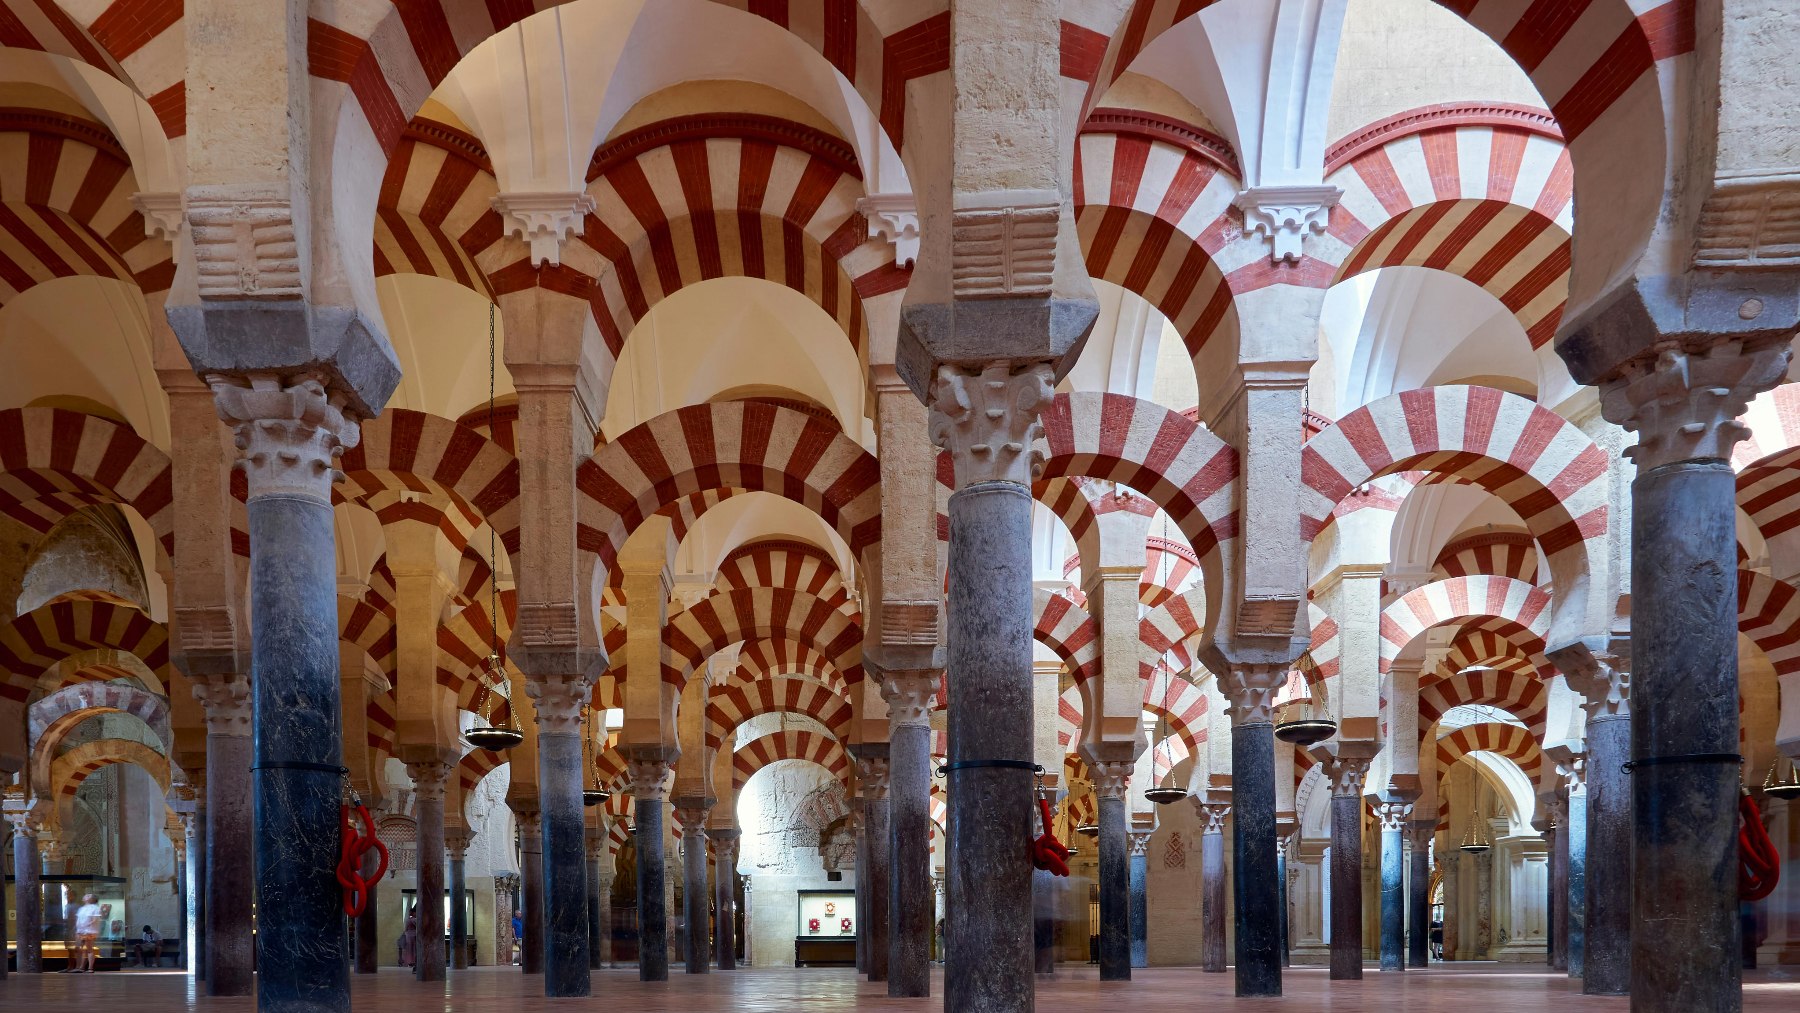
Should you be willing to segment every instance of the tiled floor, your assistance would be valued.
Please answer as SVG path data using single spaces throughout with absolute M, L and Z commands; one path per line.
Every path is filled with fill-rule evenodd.
M 826 1010 L 937 1010 L 943 1000 L 887 1000 L 883 986 L 860 982 L 849 970 L 750 969 L 690 977 L 676 969 L 667 984 L 643 984 L 630 969 L 596 973 L 591 1000 L 542 1001 L 540 978 L 526 978 L 514 968 L 484 968 L 454 973 L 447 989 L 422 985 L 398 969 L 353 980 L 353 1006 L 385 1013 L 523 1013 L 550 1008 L 565 1010 L 591 1004 L 612 1013 L 647 1011 L 790 1013 Z M 1449 1013 L 1563 1010 L 1625 1011 L 1627 1000 L 1583 997 L 1564 977 L 1514 965 L 1466 964 L 1450 968 L 1387 975 L 1371 969 L 1363 981 L 1330 983 L 1323 969 L 1297 967 L 1288 971 L 1284 998 L 1243 1002 L 1243 1009 L 1316 1013 Z M 197 998 L 186 977 L 171 973 L 137 972 L 86 976 L 11 976 L 0 984 L 0 1009 L 49 1013 L 101 1012 L 168 1013 L 195 1008 L 220 1013 L 251 1013 L 252 1001 Z M 1232 1007 L 1232 975 L 1206 974 L 1195 969 L 1140 969 L 1131 983 L 1099 984 L 1093 967 L 1077 967 L 1039 984 L 1039 1008 L 1054 1013 L 1130 1010 L 1187 1010 Z M 1747 978 L 1744 1009 L 1756 1013 L 1800 1010 L 1800 967 L 1751 973 Z M 941 972 L 935 984 L 941 997 Z

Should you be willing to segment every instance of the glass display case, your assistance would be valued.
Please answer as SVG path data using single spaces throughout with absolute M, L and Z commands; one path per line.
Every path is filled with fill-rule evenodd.
M 795 966 L 853 966 L 855 962 L 855 946 L 859 926 L 855 892 L 831 890 L 800 890 L 798 894 L 798 923 L 796 927 Z
M 99 954 L 102 959 L 120 957 L 132 925 L 125 897 L 127 881 L 119 877 L 49 874 L 40 877 L 42 955 L 47 970 L 60 969 L 74 943 L 74 925 L 84 894 L 95 894 L 104 912 L 101 930 Z M 18 936 L 16 891 L 13 876 L 6 876 L 6 947 L 9 952 L 16 950 Z

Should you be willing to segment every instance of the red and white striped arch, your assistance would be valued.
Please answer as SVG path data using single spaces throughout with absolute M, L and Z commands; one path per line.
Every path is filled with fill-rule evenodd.
M 1201 577 L 1199 559 L 1185 543 L 1157 536 L 1147 538 L 1145 571 L 1140 581 L 1140 603 L 1150 609 L 1158 608 L 1173 596 L 1187 591 Z
M 1208 698 L 1206 693 L 1193 683 L 1178 677 L 1169 677 L 1166 686 L 1158 686 L 1154 680 L 1146 684 L 1144 710 L 1159 721 L 1166 721 L 1172 735 L 1184 743 L 1188 751 L 1197 754 L 1207 741 Z
M 509 673 L 513 670 L 507 647 L 516 615 L 517 599 L 516 590 L 510 588 L 499 595 L 499 629 L 495 629 L 486 600 L 474 602 L 453 612 L 439 623 L 435 639 L 437 649 L 435 675 L 438 685 L 449 691 L 460 709 L 475 710 L 484 684 L 489 694 L 505 696 L 503 688 L 486 684 L 484 673 L 486 660 L 496 645 Z
M 169 139 L 184 136 L 186 128 L 185 75 L 187 60 L 183 4 L 158 0 L 104 0 L 88 3 L 4 1 L 3 6 L 8 24 L 5 46 L 38 50 L 89 64 L 125 83 L 144 98 Z
M 395 676 L 397 659 L 397 634 L 393 615 L 366 600 L 339 595 L 337 599 L 339 641 L 355 645 L 386 675 L 391 684 Z
M 1438 721 L 1454 707 L 1469 705 L 1489 706 L 1505 711 L 1521 722 L 1535 735 L 1542 737 L 1548 704 L 1548 695 L 1543 681 L 1534 675 L 1491 669 L 1473 669 L 1422 686 L 1419 692 L 1418 707 L 1420 740 L 1424 741 Z
M 152 675 L 158 689 L 168 689 L 173 673 L 166 627 L 135 608 L 106 602 L 64 599 L 41 607 L 0 626 L 0 706 L 12 707 L 22 728 L 24 704 L 57 664 L 91 652 L 118 651 L 136 658 Z M 65 679 L 79 674 L 64 672 Z
M 1087 611 L 1067 596 L 1041 588 L 1033 588 L 1034 638 L 1057 655 L 1067 668 L 1077 689 L 1084 689 L 1086 681 L 1099 673 L 1099 645 L 1097 625 Z
M 817 682 L 807 679 L 787 677 L 719 687 L 709 694 L 706 710 L 706 745 L 709 750 L 718 750 L 726 738 L 746 720 L 762 714 L 783 713 L 804 715 L 821 722 L 839 742 L 846 741 L 852 714 L 849 704 L 844 698 Z
M 737 685 L 784 676 L 800 676 L 816 681 L 848 700 L 851 692 L 847 676 L 838 669 L 832 659 L 811 644 L 781 637 L 746 640 L 739 652 L 739 664 L 728 680 L 728 685 Z
M 850 600 L 850 593 L 836 562 L 827 552 L 811 544 L 790 540 L 764 540 L 732 550 L 718 570 L 714 585 L 722 591 L 757 587 L 784 587 L 802 591 L 831 603 L 860 623 L 861 617 Z
M 94 503 L 110 503 L 133 508 L 146 521 L 164 552 L 174 552 L 171 469 L 169 458 L 123 423 L 61 408 L 0 409 L 0 512 L 42 534 L 73 512 Z
M 50 763 L 61 753 L 69 735 L 91 717 L 103 714 L 128 714 L 138 718 L 163 742 L 165 751 L 173 749 L 167 699 L 123 681 L 79 683 L 67 686 L 32 703 L 27 714 L 27 747 L 31 760 L 30 785 L 50 784 Z
M 775 493 L 806 506 L 835 528 L 857 557 L 881 537 L 879 466 L 874 457 L 834 426 L 798 411 L 757 401 L 699 404 L 667 412 L 641 424 L 600 449 L 578 468 L 577 546 L 604 571 L 610 571 L 619 547 L 642 520 L 683 498 L 715 489 L 737 489 Z
M 1737 471 L 1737 502 L 1767 544 L 1769 558 L 1781 573 L 1793 572 L 1795 559 L 1800 557 L 1800 384 L 1785 384 L 1758 398 L 1739 421 L 1750 425 L 1750 437 L 1736 445 L 1732 458 Z
M 1431 582 L 1406 594 L 1383 609 L 1380 621 L 1380 671 L 1386 673 L 1399 654 L 1420 635 L 1435 626 L 1472 620 L 1505 620 L 1529 632 L 1536 653 L 1541 655 L 1551 607 L 1551 595 L 1536 587 L 1510 578 L 1482 575 Z
M 495 295 L 488 275 L 504 266 L 503 223 L 491 203 L 499 188 L 486 152 L 475 138 L 435 121 L 418 119 L 409 124 L 402 140 L 391 154 L 377 207 L 374 238 L 374 271 L 376 278 L 396 274 L 417 274 L 445 279 L 491 298 Z
M 70 813 L 69 807 L 86 778 L 104 767 L 119 764 L 133 764 L 139 766 L 154 779 L 161 792 L 166 795 L 171 785 L 171 761 L 151 746 L 135 740 L 121 739 L 101 739 L 77 746 L 50 762 L 47 782 L 34 787 L 40 798 L 55 798 L 59 819 L 65 822 Z
M 1490 722 L 1464 726 L 1438 738 L 1436 752 L 1440 781 L 1446 777 L 1454 764 L 1472 752 L 1488 752 L 1503 756 L 1515 762 L 1530 781 L 1535 785 L 1542 771 L 1543 755 L 1539 743 L 1528 729 L 1514 725 Z
M 1800 593 L 1793 585 L 1750 570 L 1738 569 L 1739 631 L 1765 653 L 1778 676 L 1800 671 Z
M 1377 477 L 1410 470 L 1426 472 L 1424 481 L 1464 482 L 1480 486 L 1507 504 L 1520 516 L 1546 556 L 1561 599 L 1577 598 L 1584 592 L 1590 540 L 1605 534 L 1609 518 L 1608 454 L 1569 421 L 1523 397 L 1485 387 L 1445 386 L 1404 392 L 1382 398 L 1348 414 L 1307 441 L 1302 452 L 1301 535 L 1311 541 L 1327 523 L 1334 507 L 1359 486 Z
M 1310 684 L 1321 684 L 1337 675 L 1341 667 L 1341 641 L 1339 635 L 1340 630 L 1336 620 L 1322 609 L 1309 602 L 1307 606 L 1310 626 L 1310 640 L 1306 657 L 1311 659 L 1311 668 L 1305 672 Z
M 1195 587 L 1168 598 L 1160 605 L 1146 613 L 1140 621 L 1139 640 L 1156 658 L 1170 664 L 1177 671 L 1185 671 L 1193 666 L 1193 658 L 1186 645 L 1204 631 L 1206 614 L 1204 589 Z
M 1434 564 L 1434 570 L 1445 578 L 1483 574 L 1504 576 L 1534 584 L 1538 582 L 1538 553 L 1536 543 L 1528 532 L 1496 531 L 1477 533 L 1452 540 L 1440 551 Z
M 662 635 L 673 661 L 665 664 L 661 678 L 680 689 L 708 657 L 725 647 L 747 640 L 788 639 L 815 646 L 850 683 L 861 682 L 863 629 L 830 604 L 811 595 L 785 588 L 753 588 L 715 592 L 667 618 Z
M 516 552 L 519 544 L 519 481 L 517 457 L 484 436 L 447 418 L 405 409 L 389 409 L 378 419 L 363 423 L 361 442 L 343 455 L 340 465 L 346 477 L 334 490 L 334 496 L 358 502 L 385 493 L 425 493 L 444 496 L 493 527 L 508 552 Z
M 507 764 L 506 754 L 480 749 L 476 749 L 464 755 L 458 763 L 456 772 L 464 798 L 469 798 L 483 779 L 499 767 Z
M 769 733 L 739 745 L 733 755 L 733 788 L 738 791 L 756 773 L 771 763 L 781 760 L 806 760 L 821 765 L 840 782 L 847 782 L 850 768 L 848 755 L 838 740 L 826 734 L 804 730 L 788 730 Z
M 1555 674 L 1544 657 L 1534 653 L 1537 641 L 1529 631 L 1509 620 L 1489 618 L 1465 623 L 1459 629 L 1444 660 L 1444 667 L 1451 672 L 1459 672 L 1472 667 L 1496 668 L 1531 676 L 1551 677 Z

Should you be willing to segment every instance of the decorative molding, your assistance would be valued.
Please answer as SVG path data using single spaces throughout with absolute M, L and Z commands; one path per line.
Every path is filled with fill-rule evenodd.
M 251 735 L 251 688 L 247 676 L 239 673 L 205 678 L 193 678 L 193 695 L 202 705 L 209 736 L 213 735 L 247 737 Z
M 829 163 L 842 174 L 862 179 L 861 167 L 855 150 L 846 140 L 822 130 L 786 118 L 748 113 L 715 113 L 676 117 L 654 122 L 616 137 L 599 147 L 591 158 L 586 179 L 591 181 L 651 150 L 684 141 L 702 141 L 726 138 L 766 142 L 799 150 Z
M 1272 706 L 1274 694 L 1285 684 L 1291 666 L 1287 664 L 1251 664 L 1231 666 L 1218 680 L 1220 692 L 1227 698 L 1227 708 L 1233 727 L 1272 723 Z
M 185 215 L 183 195 L 179 192 L 163 191 L 141 191 L 133 194 L 130 199 L 133 208 L 143 217 L 146 237 L 173 243 L 179 238 L 181 228 L 185 221 Z
M 1062 206 L 1061 196 L 1052 190 L 1001 190 L 959 195 L 952 213 L 952 285 L 955 298 L 1047 298 L 1051 295 Z
M 331 484 L 344 476 L 338 465 L 344 451 L 356 447 L 361 433 L 354 414 L 346 409 L 342 392 L 327 392 L 322 382 L 312 375 L 290 378 L 259 372 L 242 378 L 210 374 L 205 377 L 214 394 L 215 406 L 221 420 L 233 428 L 239 456 L 235 466 L 246 474 L 248 502 L 264 496 L 316 499 L 329 505 Z
M 1702 350 L 1690 350 L 1671 343 L 1625 365 L 1622 376 L 1601 383 L 1601 405 L 1604 418 L 1638 435 L 1638 443 L 1623 452 L 1637 464 L 1639 473 L 1669 463 L 1700 459 L 1729 460 L 1735 444 L 1749 436 L 1749 428 L 1738 420 L 1754 396 L 1774 388 L 1784 376 L 1793 353 L 1787 340 L 1747 350 L 1741 341 L 1723 337 Z
M 302 267 L 289 196 L 261 187 L 190 187 L 185 198 L 185 208 L 197 270 L 198 296 L 203 300 L 258 300 L 303 298 Z
M 930 429 L 933 446 L 950 451 L 957 489 L 980 482 L 1005 481 L 1028 486 L 1042 472 L 1045 451 L 1040 411 L 1054 398 L 1051 364 L 1037 361 L 1019 366 L 1004 360 L 986 364 L 977 375 L 957 364 L 940 365 L 929 395 Z
M 1194 796 L 1194 805 L 1196 813 L 1202 822 L 1202 835 L 1222 835 L 1224 828 L 1224 822 L 1232 810 L 1232 806 L 1228 803 L 1206 802 L 1198 796 Z
M 1720 173 L 1703 205 L 1696 228 L 1693 264 L 1696 269 L 1746 268 L 1769 269 L 1791 269 L 1800 266 L 1800 167 L 1773 173 Z
M 896 265 L 903 268 L 911 268 L 918 257 L 920 245 L 920 223 L 915 199 L 911 193 L 884 193 L 864 196 L 857 200 L 855 209 L 867 219 L 869 236 L 886 240 L 894 248 Z
M 1116 798 L 1121 799 L 1125 798 L 1129 787 L 1130 776 L 1135 765 L 1129 761 L 1100 761 L 1089 764 L 1093 780 L 1093 787 L 1096 797 L 1100 799 Z
M 1179 147 L 1206 161 L 1211 162 L 1241 181 L 1243 175 L 1237 156 L 1229 141 L 1219 135 L 1174 118 L 1147 111 L 1114 107 L 1104 107 L 1093 110 L 1082 126 L 1080 133 L 1105 133 L 1138 137 Z
M 885 800 L 889 794 L 889 760 L 878 757 L 859 757 L 855 761 L 863 799 L 868 801 Z
M 1329 222 L 1329 211 L 1342 198 L 1342 189 L 1329 185 L 1257 186 L 1243 191 L 1232 202 L 1244 214 L 1246 231 L 1267 236 L 1272 244 L 1272 262 L 1298 262 L 1302 255 L 1302 241 L 1308 234 L 1324 234 Z
M 933 670 L 917 671 L 891 671 L 884 674 L 881 681 L 881 694 L 888 707 L 890 725 L 929 727 L 929 719 L 939 687 L 939 673 Z
M 597 206 L 593 196 L 582 190 L 498 193 L 492 198 L 491 206 L 501 216 L 506 234 L 528 244 L 533 267 L 559 266 L 563 244 L 583 233 L 586 216 L 595 212 Z
M 1548 110 L 1510 103 L 1451 103 L 1425 106 L 1376 121 L 1342 138 L 1327 149 L 1325 160 L 1325 176 L 1329 176 L 1361 155 L 1407 136 L 1432 131 L 1471 127 L 1483 127 L 1518 130 L 1562 143 L 1564 136 L 1553 115 Z
M 491 159 L 481 142 L 473 135 L 447 124 L 426 118 L 420 117 L 411 121 L 402 133 L 402 138 L 445 150 L 473 163 L 490 176 L 494 175 Z
M 441 804 L 444 800 L 451 767 L 448 763 L 437 760 L 407 762 L 405 765 L 408 775 L 413 781 L 414 795 L 416 802 L 435 802 Z
M 130 165 L 132 161 L 130 155 L 108 127 L 98 122 L 36 108 L 22 107 L 0 107 L 0 132 L 29 132 L 53 135 L 87 145 Z

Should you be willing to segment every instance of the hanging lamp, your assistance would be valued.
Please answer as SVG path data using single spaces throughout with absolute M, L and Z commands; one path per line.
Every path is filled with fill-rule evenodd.
M 594 742 L 590 725 L 591 706 L 583 705 L 582 713 L 583 768 L 593 772 L 593 786 L 582 790 L 583 803 L 585 807 L 592 807 L 603 803 L 610 798 L 610 793 L 602 788 L 599 782 L 598 772 L 593 753 Z
M 1785 779 L 1777 780 L 1776 773 L 1781 761 L 1778 757 L 1771 765 L 1762 788 L 1765 795 L 1784 800 L 1792 800 L 1800 797 L 1800 770 L 1792 760 L 1788 760 L 1788 773 Z
M 1289 674 L 1289 681 L 1282 693 L 1293 694 L 1275 704 L 1275 737 L 1283 741 L 1304 747 L 1328 739 L 1337 732 L 1337 723 L 1329 717 L 1328 703 L 1323 694 L 1323 680 L 1309 678 L 1317 668 L 1309 653 L 1302 654 Z
M 1471 854 L 1480 854 L 1490 851 L 1492 847 L 1491 837 L 1485 829 L 1485 823 L 1478 807 L 1466 828 L 1463 840 L 1459 847 L 1460 851 Z
M 1168 744 L 1167 697 L 1172 672 L 1165 661 L 1158 661 L 1157 670 L 1163 680 L 1155 698 L 1159 701 L 1155 743 L 1155 749 L 1160 750 L 1163 770 L 1172 776 L 1175 764 Z M 1171 785 L 1163 785 L 1156 775 L 1156 757 L 1153 753 L 1152 772 L 1155 783 L 1145 791 L 1145 797 L 1157 805 L 1167 805 L 1187 797 L 1187 790 Z M 1167 588 L 1167 553 L 1165 549 L 1158 554 L 1156 584 Z M 1169 516 L 1163 513 L 1163 543 L 1168 545 Z
M 496 535 L 491 522 L 489 526 L 490 604 L 490 653 L 478 674 L 479 688 L 473 709 L 483 724 L 470 728 L 463 737 L 475 747 L 496 752 L 507 750 L 523 742 L 524 734 L 514 723 L 509 696 L 501 698 L 508 701 L 507 716 L 503 725 L 492 720 L 492 697 L 499 695 L 494 688 L 508 685 L 508 679 L 502 659 L 498 638 L 499 611 L 497 605 L 498 572 Z M 495 307 L 490 302 L 489 323 L 489 385 L 488 430 L 491 439 L 495 431 L 495 398 L 496 352 Z

